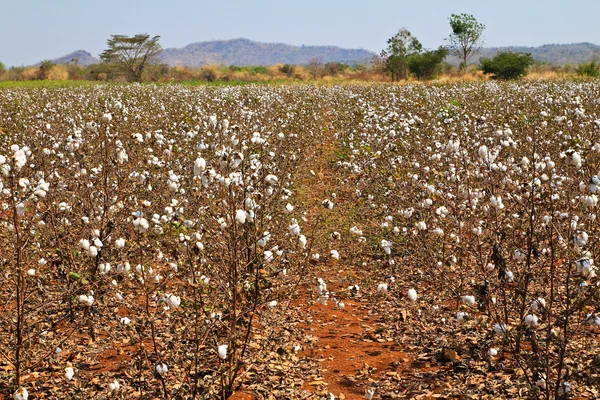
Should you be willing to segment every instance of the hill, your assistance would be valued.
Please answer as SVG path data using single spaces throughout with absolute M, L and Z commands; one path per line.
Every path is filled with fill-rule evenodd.
M 56 64 L 69 64 L 76 63 L 82 66 L 87 66 L 99 63 L 101 61 L 97 58 L 92 56 L 90 53 L 83 50 L 78 50 L 58 58 L 50 61 Z
M 194 67 L 211 64 L 232 65 L 240 66 L 249 65 L 302 64 L 307 64 L 312 60 L 317 58 L 324 63 L 334 61 L 348 63 L 362 62 L 376 55 L 369 51 L 361 49 L 345 49 L 333 46 L 297 46 L 280 43 L 263 43 L 245 39 L 233 39 L 192 43 L 182 48 L 169 48 L 164 50 L 160 58 L 165 63 L 171 65 L 181 65 Z
M 573 64 L 578 64 L 589 61 L 596 58 L 600 58 L 600 46 L 587 42 L 582 43 L 564 44 L 548 44 L 536 47 L 519 46 L 497 47 L 483 48 L 480 53 L 472 58 L 469 63 L 472 64 L 478 64 L 481 58 L 489 58 L 493 57 L 500 51 L 504 51 L 509 50 L 515 52 L 522 52 L 531 53 L 536 61 L 558 65 Z M 450 56 L 446 60 L 455 66 L 459 64 L 458 59 Z

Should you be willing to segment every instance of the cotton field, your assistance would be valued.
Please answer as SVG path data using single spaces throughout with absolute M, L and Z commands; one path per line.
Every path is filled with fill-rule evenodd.
M 446 85 L 268 86 L 185 88 L 177 86 L 110 85 L 63 89 L 3 89 L 0 93 L 0 383 L 0 393 L 11 399 L 137 398 L 226 399 L 236 392 L 262 399 L 403 398 L 555 398 L 598 397 L 600 313 L 596 258 L 600 234 L 597 217 L 600 176 L 600 84 L 593 82 L 496 83 Z M 328 325 L 354 353 L 364 342 L 380 347 L 371 360 L 391 359 L 376 367 L 346 371 L 327 362 L 349 363 L 337 352 L 315 357 L 315 350 L 329 338 L 319 333 L 318 323 Z M 344 332 L 343 318 L 359 315 L 362 332 Z M 319 322 L 307 316 L 312 312 L 322 313 Z

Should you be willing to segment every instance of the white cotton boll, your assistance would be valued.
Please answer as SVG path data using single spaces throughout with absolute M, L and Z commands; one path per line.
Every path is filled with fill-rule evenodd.
M 93 305 L 94 301 L 94 297 L 91 295 L 80 295 L 78 298 L 78 300 L 81 304 L 85 306 L 90 307 Z
M 526 326 L 533 328 L 537 326 L 538 324 L 538 317 L 534 314 L 530 314 L 526 316 L 524 320 Z
M 438 236 L 442 236 L 444 233 L 443 229 L 442 229 L 438 227 L 433 230 L 433 233 Z
M 418 222 L 416 226 L 417 226 L 418 230 L 422 231 L 427 230 L 427 224 L 423 221 L 419 221 L 421 222 Z
M 115 379 L 114 381 L 110 383 L 108 387 L 111 392 L 115 391 L 120 389 L 120 385 L 118 380 Z
M 407 292 L 407 296 L 410 301 L 414 302 L 416 301 L 418 296 L 417 297 L 417 292 L 416 290 L 411 288 Z
M 218 346 L 218 355 L 220 359 L 225 360 L 227 357 L 228 346 L 227 344 L 223 344 L 223 345 Z
M 506 334 L 508 331 L 508 329 L 506 325 L 504 324 L 496 323 L 493 328 L 494 333 L 497 334 Z
M 134 228 L 137 232 L 142 233 L 143 233 L 147 232 L 149 228 L 149 224 L 147 220 L 145 218 L 139 217 L 133 221 Z
M 91 247 L 90 245 L 87 252 L 90 257 L 96 257 L 98 253 L 98 251 L 97 247 L 92 245 Z
M 120 238 L 115 241 L 115 246 L 117 249 L 121 249 L 124 248 L 126 242 L 124 238 Z
M 304 250 L 307 244 L 307 237 L 306 239 L 305 235 L 300 235 L 298 240 L 301 248 Z
M 264 260 L 265 262 L 269 262 L 273 261 L 273 252 L 269 250 L 265 250 L 263 254 Z
M 327 199 L 326 199 L 322 201 L 322 206 L 327 209 L 332 210 L 334 206 L 334 204 L 331 200 Z
M 483 145 L 479 147 L 478 152 L 479 157 L 482 162 L 487 163 L 489 159 L 487 146 Z
M 582 162 L 581 157 L 578 152 L 573 152 L 571 155 L 571 164 L 578 168 L 579 168 L 582 166 Z
M 534 300 L 531 306 L 531 308 L 535 311 L 537 311 L 545 308 L 546 304 L 546 303 L 545 299 L 540 297 L 539 299 Z
M 512 282 L 514 279 L 514 273 L 512 271 L 508 270 L 506 270 L 505 273 L 505 278 L 510 282 Z
M 273 300 L 268 303 L 269 308 L 273 309 L 277 305 L 277 301 L 275 300 Z
M 340 258 L 339 252 L 336 250 L 331 250 L 330 253 L 331 258 L 335 260 L 339 260 Z
M 166 375 L 168 371 L 168 369 L 167 365 L 163 363 L 160 363 L 156 365 L 155 369 L 157 374 L 162 377 Z
M 526 254 L 520 249 L 516 249 L 514 252 L 514 256 L 515 260 L 520 261 L 522 261 L 526 258 Z
M 456 316 L 456 320 L 458 321 L 462 321 L 468 318 L 469 316 L 470 315 L 466 312 L 464 312 L 460 311 L 462 312 L 457 312 Z
M 120 323 L 124 325 L 128 325 L 132 322 L 131 321 L 128 317 L 123 317 L 120 319 Z
M 43 266 L 45 266 L 47 264 L 47 260 L 44 258 L 42 258 L 38 260 L 38 265 Z
M 108 263 L 102 263 L 98 265 L 98 271 L 101 273 L 99 274 L 104 274 L 108 273 L 111 269 L 111 265 Z
M 291 213 L 294 209 L 294 207 L 289 203 L 288 202 L 284 209 L 284 212 L 287 214 Z
M 593 208 L 597 206 L 598 201 L 598 197 L 595 195 L 589 195 L 591 196 L 586 196 L 585 200 L 587 205 L 589 208 Z
M 295 236 L 299 236 L 300 234 L 300 228 L 296 220 L 297 219 L 292 219 L 292 222 L 289 227 L 289 231 L 290 235 Z
M 375 390 L 376 389 L 371 388 L 367 388 L 365 392 L 365 399 L 368 400 L 372 400 L 374 398 Z
M 383 294 L 387 293 L 388 287 L 387 283 L 380 283 L 377 288 L 377 292 Z
M 170 294 L 166 294 L 164 298 L 164 300 L 169 308 L 170 309 L 175 309 L 179 307 L 181 303 L 181 298 L 178 296 Z
M 391 248 L 392 244 L 391 241 L 390 241 L 383 239 L 382 240 L 380 244 L 386 255 L 390 255 L 391 253 Z
M 36 270 L 34 269 L 29 269 L 27 272 L 28 275 L 31 276 L 35 276 Z
M 65 370 L 65 375 L 64 375 L 67 380 L 71 380 L 74 376 L 74 369 L 71 367 L 66 367 Z
M 470 306 L 473 306 L 475 303 L 475 297 L 472 295 L 466 295 L 462 297 L 462 300 L 463 304 Z
M 28 391 L 24 388 L 20 388 L 15 392 L 13 396 L 14 400 L 28 400 Z
M 265 177 L 265 182 L 269 185 L 273 186 L 277 184 L 278 180 L 277 176 L 270 174 Z
M 244 224 L 246 221 L 246 212 L 243 210 L 237 210 L 236 213 L 235 219 L 237 223 Z
M 488 350 L 488 354 L 490 357 L 494 357 L 498 355 L 498 349 L 496 348 L 491 348 Z
M 350 228 L 349 232 L 354 235 L 358 236 L 362 236 L 363 232 L 356 226 L 352 226 L 354 227 Z
M 23 216 L 26 210 L 26 208 L 24 204 L 23 203 L 19 203 L 15 206 L 17 213 L 18 216 Z
M 193 170 L 194 175 L 197 176 L 201 175 L 205 170 L 206 168 L 206 161 L 203 157 L 198 157 L 195 161 L 194 163 Z

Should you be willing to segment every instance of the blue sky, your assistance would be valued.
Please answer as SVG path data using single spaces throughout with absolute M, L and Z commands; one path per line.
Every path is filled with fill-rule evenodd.
M 103 50 L 110 35 L 145 33 L 160 35 L 162 47 L 181 47 L 192 42 L 219 39 L 230 39 L 242 37 L 265 42 L 280 42 L 298 45 L 333 45 L 350 48 L 364 48 L 378 53 L 385 47 L 386 41 L 402 27 L 406 27 L 429 49 L 443 44 L 450 31 L 447 19 L 451 13 L 470 13 L 486 25 L 485 36 L 487 46 L 528 45 L 534 46 L 549 43 L 571 43 L 584 41 L 600 44 L 600 0 L 544 0 L 455 1 L 451 0 L 406 1 L 400 0 L 303 0 L 299 1 L 235 0 L 224 1 L 182 0 L 38 0 L 18 1 L 2 0 L 8 3 L 1 6 L 0 37 L 0 61 L 9 66 L 29 65 L 45 59 L 55 58 L 79 49 L 87 50 L 96 56 Z

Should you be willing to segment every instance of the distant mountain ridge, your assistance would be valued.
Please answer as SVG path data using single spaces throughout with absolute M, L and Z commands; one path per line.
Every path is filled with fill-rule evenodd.
M 73 52 L 56 59 L 50 61 L 56 64 L 75 64 L 83 66 L 87 66 L 99 63 L 101 61 L 97 58 L 92 56 L 89 52 L 82 50 L 77 50 Z
M 600 59 L 600 46 L 589 42 L 582 43 L 560 44 L 547 44 L 535 47 L 521 46 L 494 47 L 486 48 L 482 48 L 480 53 L 474 56 L 469 62 L 469 64 L 478 64 L 481 58 L 492 58 L 500 51 L 507 51 L 532 53 L 533 58 L 537 61 L 558 65 L 573 64 L 578 64 L 596 59 Z M 445 60 L 452 64 L 459 65 L 458 59 L 450 56 Z
M 267 66 L 277 64 L 293 64 L 300 65 L 307 64 L 316 59 L 323 63 L 332 62 L 341 62 L 349 64 L 360 63 L 368 63 L 376 54 L 370 51 L 362 49 L 346 49 L 334 46 L 297 46 L 280 43 L 266 43 L 258 42 L 247 39 L 233 39 L 231 40 L 218 40 L 192 43 L 182 48 L 166 48 L 160 56 L 160 62 L 173 66 L 178 65 L 192 67 L 198 67 L 211 64 L 243 66 Z M 600 59 L 600 46 L 589 42 L 566 44 L 548 44 L 536 47 L 518 46 L 496 47 L 485 48 L 470 60 L 470 64 L 477 64 L 481 58 L 491 58 L 500 51 L 508 50 L 531 53 L 537 61 L 560 65 L 571 64 L 578 64 L 595 59 Z M 78 50 L 51 61 L 58 64 L 71 64 L 76 63 L 83 66 L 87 66 L 101 62 L 85 50 Z M 445 60 L 452 64 L 458 65 L 459 60 L 451 56 Z
M 369 59 L 376 54 L 363 49 L 345 49 L 334 46 L 297 46 L 280 43 L 266 43 L 258 42 L 247 39 L 234 39 L 232 40 L 221 40 L 192 43 L 182 48 L 169 48 L 164 50 L 160 57 L 161 61 L 172 66 L 177 65 L 195 67 L 212 64 L 243 66 L 252 65 L 299 64 L 308 64 L 311 60 L 318 59 L 323 63 L 330 62 L 358 63 Z

